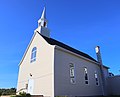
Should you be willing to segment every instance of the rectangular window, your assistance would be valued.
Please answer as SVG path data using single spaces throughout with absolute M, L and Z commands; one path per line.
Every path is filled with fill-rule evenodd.
M 84 69 L 84 74 L 85 84 L 89 84 L 88 76 L 88 72 L 86 66 Z
M 95 71 L 95 76 L 94 74 L 96 85 L 99 86 L 99 82 L 97 73 Z
M 75 84 L 76 80 L 75 82 L 75 69 L 74 64 L 70 64 L 70 82 L 73 84 Z

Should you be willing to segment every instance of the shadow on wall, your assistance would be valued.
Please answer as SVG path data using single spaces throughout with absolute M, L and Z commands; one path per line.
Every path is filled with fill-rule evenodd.
M 107 79 L 108 85 L 108 89 L 109 95 L 119 95 L 119 96 L 112 96 L 115 97 L 120 97 L 120 80 L 120 75 L 118 75 L 116 76 L 108 77 Z

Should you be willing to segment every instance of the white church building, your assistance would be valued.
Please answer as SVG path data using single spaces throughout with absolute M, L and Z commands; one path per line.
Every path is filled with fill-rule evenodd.
M 34 32 L 33 36 L 25 52 L 19 65 L 19 71 L 17 89 L 17 93 L 22 92 L 30 93 L 32 95 L 42 95 L 45 97 L 66 96 L 70 97 L 81 96 L 95 96 L 113 94 L 110 92 L 114 90 L 107 89 L 110 84 L 108 84 L 109 73 L 108 71 L 109 67 L 103 65 L 101 59 L 99 46 L 96 47 L 96 51 L 98 60 L 93 59 L 91 56 L 73 48 L 50 37 L 50 32 L 48 28 L 47 27 L 47 20 L 45 14 L 45 7 L 44 9 L 41 17 L 38 21 L 38 27 Z M 109 80 L 109 82 L 111 81 L 112 84 L 112 81 L 113 80 Z

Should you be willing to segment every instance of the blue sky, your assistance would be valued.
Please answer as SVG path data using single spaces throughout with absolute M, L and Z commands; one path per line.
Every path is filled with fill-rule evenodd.
M 40 17 L 45 3 L 46 5 L 47 12 L 48 26 L 51 32 L 51 37 L 64 43 L 77 49 L 90 55 L 94 58 L 96 59 L 96 55 L 94 49 L 97 44 L 101 47 L 101 53 L 104 65 L 110 67 L 110 72 L 112 72 L 115 74 L 120 74 L 119 69 L 120 71 L 120 55 L 119 57 L 120 51 L 119 52 L 120 44 L 120 37 L 119 39 L 120 33 L 120 0 L 44 0 L 46 1 L 38 0 L 0 0 L 0 88 L 7 88 L 16 87 L 17 83 L 18 69 L 18 65 L 33 34 L 33 32 L 37 27 L 37 22 Z

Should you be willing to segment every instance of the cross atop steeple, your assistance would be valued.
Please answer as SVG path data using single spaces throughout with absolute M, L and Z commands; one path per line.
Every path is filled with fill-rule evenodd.
M 47 27 L 47 23 L 46 14 L 46 8 L 44 7 L 41 17 L 38 21 L 38 28 L 39 26 L 46 27 Z

